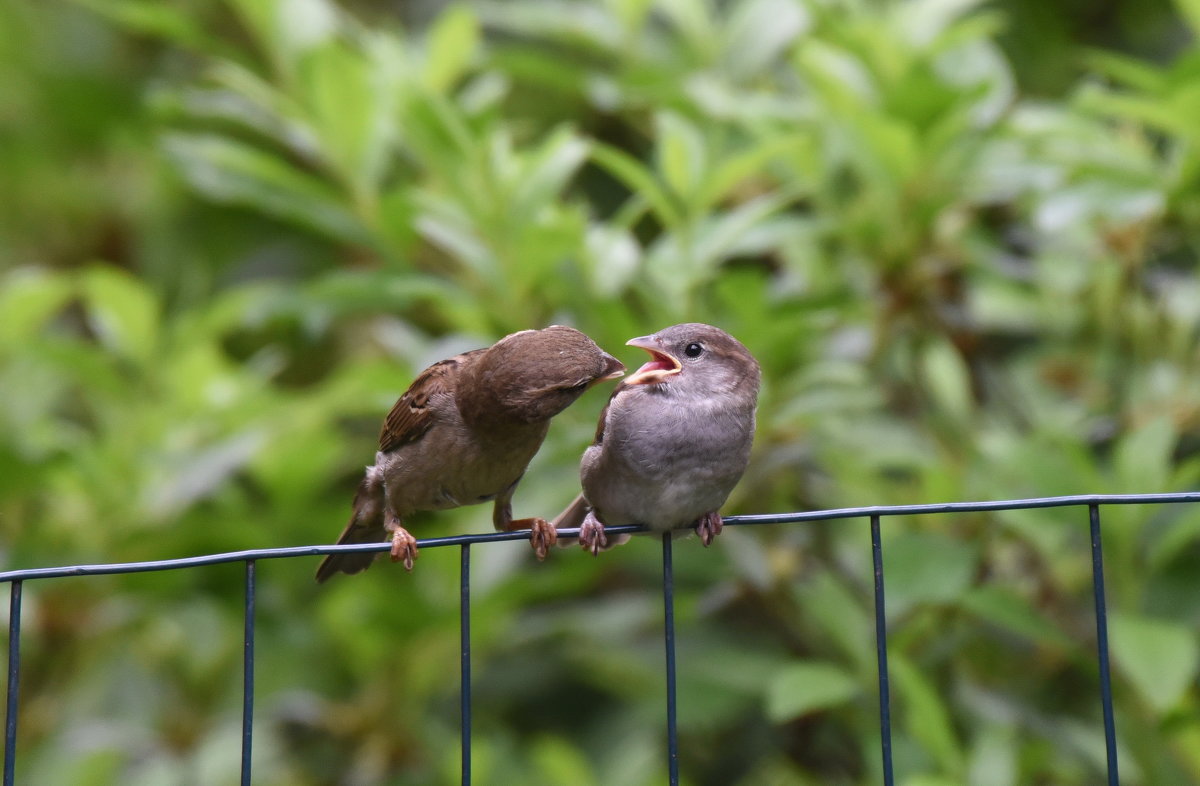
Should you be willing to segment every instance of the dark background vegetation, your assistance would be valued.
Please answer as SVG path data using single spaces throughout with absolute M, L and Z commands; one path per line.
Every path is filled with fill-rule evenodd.
M 715 322 L 743 339 L 765 366 L 754 461 L 726 512 L 1194 488 L 1200 476 L 1200 277 L 1200 3 L 1100 2 L 591 0 L 462 4 L 288 0 L 83 0 L 0 3 L 0 560 L 5 568 L 158 558 L 333 540 L 387 407 L 424 364 L 521 328 L 570 322 L 631 364 L 624 340 L 685 319 Z M 1093 785 L 1104 772 L 1085 515 L 1077 509 L 886 521 L 898 781 L 907 786 Z M 682 765 L 689 784 L 863 784 L 880 782 L 868 549 L 865 521 L 730 530 L 707 551 L 692 538 L 677 545 Z M 27 588 L 19 780 L 39 784 L 218 784 L 235 782 L 240 714 L 241 570 L 233 565 L 175 573 L 31 583 Z M 654 784 L 664 782 L 658 546 L 643 538 L 597 559 L 565 550 L 539 565 L 521 542 L 475 549 L 476 780 L 483 784 Z M 307 558 L 260 565 L 256 784 L 426 784 L 457 780 L 457 552 L 427 550 L 411 577 L 388 564 L 318 588 Z M 1104 514 L 1123 783 L 1200 783 L 1200 509 L 1136 507 Z M 595 390 L 560 417 L 516 496 L 517 515 L 553 514 L 577 491 L 576 464 L 607 391 Z M 488 530 L 487 508 L 431 516 L 418 534 Z

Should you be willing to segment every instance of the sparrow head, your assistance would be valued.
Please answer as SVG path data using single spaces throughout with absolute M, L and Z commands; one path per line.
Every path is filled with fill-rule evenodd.
M 546 421 L 561 412 L 594 384 L 624 375 L 624 365 L 603 351 L 584 333 L 566 326 L 553 325 L 540 330 L 528 330 L 510 334 L 484 352 L 470 370 L 470 391 L 478 391 L 473 400 L 460 400 L 460 411 L 476 410 L 480 414 L 500 420 L 528 423 Z
M 761 375 L 758 362 L 737 339 L 716 327 L 700 323 L 685 323 L 666 328 L 652 335 L 631 339 L 625 343 L 648 351 L 652 358 L 625 381 L 624 385 L 662 385 L 674 390 L 700 393 L 709 395 L 743 389 L 756 399 Z

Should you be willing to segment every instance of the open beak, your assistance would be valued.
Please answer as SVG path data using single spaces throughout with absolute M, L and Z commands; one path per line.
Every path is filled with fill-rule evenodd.
M 633 338 L 625 344 L 643 349 L 651 354 L 651 360 L 644 364 L 625 381 L 625 385 L 652 384 L 659 384 L 665 381 L 667 377 L 679 373 L 681 369 L 681 364 L 675 357 L 662 351 L 657 341 L 651 336 Z

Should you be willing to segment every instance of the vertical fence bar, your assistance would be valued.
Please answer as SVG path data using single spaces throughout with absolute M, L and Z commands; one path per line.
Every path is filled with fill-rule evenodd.
M 244 651 L 243 674 L 243 705 L 241 771 L 241 786 L 250 786 L 252 765 L 252 735 L 254 704 L 254 654 L 255 638 L 256 562 L 252 559 L 245 561 Z
M 1097 649 L 1102 707 L 1106 746 L 1108 786 L 1118 786 L 1119 780 L 1109 658 L 1106 603 L 1105 597 L 1099 505 L 1091 504 L 1089 510 L 1097 639 Z
M 470 545 L 465 543 L 461 545 L 460 580 L 460 647 L 461 669 L 460 708 L 461 769 L 463 786 L 468 786 L 471 782 L 471 698 L 470 625 Z
M 675 640 L 673 592 L 672 540 L 670 531 L 662 534 L 663 552 L 664 639 L 666 671 L 667 723 L 669 786 L 679 786 L 678 742 L 677 737 L 676 698 Z
M 887 657 L 887 650 L 884 578 L 879 515 L 871 515 L 870 520 L 873 566 L 874 570 L 874 592 L 879 696 L 879 706 L 883 778 L 885 786 L 893 786 L 894 780 L 892 760 L 892 750 L 890 715 L 890 696 Z
M 15 774 L 15 759 L 20 659 L 20 643 L 22 580 L 12 581 L 10 593 L 10 608 L 8 654 L 8 669 L 5 734 L 5 754 L 3 774 L 3 786 L 13 786 Z

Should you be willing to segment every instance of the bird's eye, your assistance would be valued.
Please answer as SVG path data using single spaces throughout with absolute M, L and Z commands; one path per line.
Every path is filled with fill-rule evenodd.
M 690 358 L 695 358 L 701 355 L 703 351 L 703 347 L 698 343 L 690 343 L 684 350 L 685 355 Z

